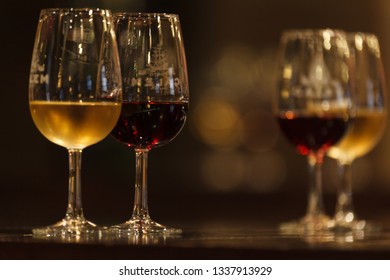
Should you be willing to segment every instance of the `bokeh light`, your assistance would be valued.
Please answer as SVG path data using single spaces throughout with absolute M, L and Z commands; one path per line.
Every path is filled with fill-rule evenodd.
M 250 90 L 252 86 L 254 81 L 253 68 L 253 59 L 257 57 L 257 55 L 254 51 L 247 47 L 243 45 L 239 44 L 232 44 L 234 45 L 227 46 L 223 52 L 222 51 L 221 57 L 212 69 L 211 76 L 213 82 L 217 82 L 226 87 L 238 90 L 233 92 L 238 97 L 246 93 Z
M 278 138 L 279 132 L 275 119 L 271 113 L 261 109 L 253 109 L 246 113 L 242 117 L 242 122 L 243 126 L 242 133 L 242 144 L 251 151 L 258 152 L 266 151 L 272 148 L 275 144 Z
M 204 155 L 202 159 L 201 170 L 201 175 L 205 184 L 209 186 L 215 191 L 246 191 L 262 193 L 275 191 L 281 186 L 286 176 L 286 166 L 284 158 L 277 152 L 273 151 L 262 153 L 246 153 L 239 151 L 231 151 L 229 152 L 211 152 Z
M 270 151 L 263 153 L 255 153 L 250 156 L 247 161 L 247 185 L 250 190 L 254 192 L 269 192 L 276 191 L 283 183 L 285 179 L 286 175 L 286 165 L 284 157 L 276 151 Z
M 286 175 L 286 167 L 284 158 L 274 149 L 279 136 L 279 129 L 273 115 L 271 105 L 275 84 L 274 49 L 268 48 L 261 50 L 252 49 L 242 44 L 231 44 L 222 51 L 220 57 L 210 69 L 209 74 L 211 85 L 201 93 L 193 109 L 192 126 L 194 134 L 205 144 L 211 148 L 211 152 L 202 157 L 201 172 L 202 179 L 212 190 L 225 191 L 239 190 L 244 191 L 265 192 L 274 191 L 284 182 Z
M 197 106 L 195 106 L 193 116 L 193 126 L 197 134 L 203 142 L 215 149 L 220 150 L 230 150 L 237 146 L 239 143 L 241 127 L 240 117 L 238 112 L 234 105 L 222 97 L 219 89 L 214 88 L 203 94 L 203 95 Z
M 245 180 L 246 172 L 246 159 L 244 155 L 238 152 L 226 152 L 222 153 L 218 152 L 211 152 L 203 156 L 201 167 L 201 174 L 204 182 L 214 190 L 217 191 L 233 191 L 241 188 L 242 184 Z

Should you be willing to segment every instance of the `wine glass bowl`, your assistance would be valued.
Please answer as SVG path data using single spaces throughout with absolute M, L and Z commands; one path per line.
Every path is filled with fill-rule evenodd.
M 136 154 L 135 198 L 133 212 L 130 220 L 112 227 L 114 231 L 120 234 L 180 234 L 182 230 L 161 225 L 150 218 L 147 200 L 147 166 L 148 152 L 153 149 L 167 144 L 178 135 L 184 125 L 187 114 L 189 97 L 187 72 L 184 47 L 179 18 L 178 15 L 154 13 L 119 13 L 114 15 L 123 83 L 123 96 L 121 116 L 111 134 L 120 142 L 134 149 Z
M 121 108 L 122 86 L 118 53 L 111 12 L 107 10 L 95 9 L 45 9 L 41 11 L 38 24 L 31 64 L 29 88 L 29 103 L 31 115 L 34 123 L 40 132 L 50 141 L 67 149 L 69 156 L 69 183 L 68 206 L 64 219 L 51 226 L 33 229 L 33 234 L 39 236 L 78 236 L 99 233 L 101 229 L 91 222 L 84 218 L 81 197 L 81 158 L 83 149 L 102 140 L 108 135 L 118 120 Z
M 335 214 L 329 225 L 330 229 L 337 231 L 371 230 L 377 227 L 372 225 L 368 226 L 366 221 L 358 219 L 354 209 L 352 193 L 352 164 L 354 160 L 367 154 L 375 147 L 381 138 L 385 129 L 387 116 L 386 99 L 386 87 L 379 43 L 376 35 L 368 33 L 357 32 L 355 33 L 348 33 L 348 41 L 350 48 L 352 60 L 354 64 L 354 73 L 353 78 L 355 86 L 354 88 L 355 114 L 353 125 L 344 138 L 334 146 L 329 149 L 327 155 L 337 161 L 341 179 L 339 184 Z
M 48 139 L 54 143 L 67 148 L 82 149 L 99 142 L 105 138 L 110 132 L 113 126 L 115 125 L 120 113 L 120 108 L 117 102 L 85 102 L 49 101 L 30 101 L 30 108 L 33 120 L 39 131 Z
M 117 140 L 130 146 L 139 149 L 151 150 L 153 148 L 159 147 L 168 143 L 176 137 L 184 125 L 186 118 L 186 113 L 188 109 L 188 102 L 129 102 L 123 101 L 121 116 L 115 128 L 113 129 L 112 134 Z
M 351 96 L 351 82 L 349 78 L 351 69 L 348 44 L 344 32 L 338 30 L 324 29 L 316 30 L 290 30 L 283 32 L 280 43 L 278 81 L 278 89 L 276 94 L 274 110 L 282 133 L 289 142 L 294 145 L 299 153 L 307 157 L 310 177 L 307 211 L 305 216 L 299 220 L 281 225 L 282 232 L 289 233 L 315 233 L 326 229 L 330 217 L 325 213 L 322 198 L 322 177 L 321 168 L 326 151 L 340 140 L 348 129 L 350 124 L 350 118 L 353 112 L 353 104 Z

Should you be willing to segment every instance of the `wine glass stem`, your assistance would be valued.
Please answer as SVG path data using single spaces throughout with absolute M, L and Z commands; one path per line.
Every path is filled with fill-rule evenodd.
M 83 212 L 81 194 L 81 166 L 82 150 L 78 149 L 68 149 L 69 159 L 69 186 L 68 201 L 68 205 L 66 215 L 66 219 L 72 219 L 83 218 Z
M 308 158 L 309 174 L 310 178 L 309 187 L 309 195 L 308 200 L 307 217 L 317 217 L 324 214 L 323 206 L 322 193 L 322 165 L 324 156 L 322 151 L 313 152 L 309 153 Z
M 134 206 L 132 218 L 135 219 L 149 219 L 148 203 L 147 198 L 147 171 L 148 151 L 150 150 L 144 149 L 135 149 L 136 159 L 136 163 L 135 186 L 135 193 Z
M 353 202 L 352 195 L 352 162 L 340 162 L 339 160 L 338 164 L 341 177 L 341 185 L 339 186 L 336 205 L 335 213 L 336 221 L 351 222 L 354 218 Z

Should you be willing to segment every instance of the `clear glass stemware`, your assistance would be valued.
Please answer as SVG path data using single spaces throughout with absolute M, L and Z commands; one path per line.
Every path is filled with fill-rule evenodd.
M 111 12 L 107 10 L 84 8 L 86 9 L 46 9 L 41 11 L 38 24 L 31 64 L 29 87 L 29 105 L 33 121 L 40 132 L 50 141 L 68 149 L 69 157 L 69 185 L 68 206 L 64 219 L 53 225 L 46 227 L 33 229 L 33 234 L 41 236 L 77 236 L 98 233 L 101 229 L 84 218 L 81 195 L 81 158 L 83 149 L 104 139 L 111 131 L 119 117 L 121 106 L 122 87 L 118 52 Z
M 328 29 L 320 30 L 292 30 L 286 31 L 282 34 L 280 44 L 278 78 L 278 89 L 275 98 L 275 112 L 281 131 L 290 143 L 294 145 L 299 153 L 307 157 L 310 176 L 307 211 L 305 216 L 297 221 L 281 224 L 281 230 L 285 233 L 314 233 L 326 230 L 329 219 L 324 210 L 322 195 L 322 167 L 323 159 L 327 150 L 341 139 L 349 126 L 350 115 L 352 111 L 351 87 L 350 74 L 351 68 L 349 50 L 345 34 L 341 31 Z
M 179 17 L 173 14 L 123 13 L 114 14 L 123 81 L 123 93 L 122 112 L 118 122 L 112 133 L 115 138 L 135 150 L 136 158 L 135 201 L 131 219 L 122 224 L 117 225 L 112 228 L 120 233 L 127 234 L 149 233 L 154 234 L 179 234 L 181 230 L 162 225 L 152 220 L 149 214 L 147 195 L 147 166 L 148 154 L 150 150 L 166 144 L 176 137 L 184 125 L 188 108 L 189 94 L 185 53 Z
M 332 158 L 336 159 L 338 164 L 341 178 L 338 193 L 335 214 L 328 226 L 333 230 L 338 231 L 363 230 L 374 230 L 376 226 L 367 224 L 365 220 L 359 220 L 356 216 L 353 203 L 352 188 L 352 164 L 354 160 L 367 154 L 374 148 L 381 138 L 385 129 L 387 109 L 386 108 L 386 89 L 384 72 L 381 57 L 380 47 L 377 37 L 373 34 L 356 32 L 358 33 L 348 33 L 348 41 L 354 65 L 354 73 L 353 77 L 355 82 L 354 92 L 356 115 L 354 119 L 353 125 L 345 137 L 337 144 L 329 149 L 327 155 Z

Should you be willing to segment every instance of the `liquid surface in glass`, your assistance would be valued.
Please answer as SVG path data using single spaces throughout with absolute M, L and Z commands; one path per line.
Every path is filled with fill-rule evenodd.
M 188 109 L 188 103 L 184 102 L 123 102 L 121 115 L 115 128 L 113 129 L 112 134 L 117 140 L 133 147 L 151 149 L 155 147 L 163 145 L 175 138 L 182 128 L 186 119 L 186 113 Z
M 30 101 L 30 109 L 33 121 L 39 130 L 46 138 L 55 143 L 66 148 L 73 148 L 82 149 L 98 142 L 105 138 L 111 131 L 119 117 L 122 105 L 118 102 L 87 102 L 35 101 Z
M 348 127 L 348 121 L 340 115 L 329 114 L 320 116 L 314 115 L 293 115 L 289 112 L 281 115 L 277 118 L 282 132 L 285 136 L 297 149 L 300 154 L 306 155 L 311 151 L 316 151 L 320 150 L 325 151 L 341 139 Z
M 348 132 L 343 139 L 328 151 L 328 156 L 343 161 L 351 161 L 368 153 L 377 143 L 381 137 L 384 131 L 386 121 L 386 113 L 382 111 L 359 110 L 357 113 L 350 130 Z

